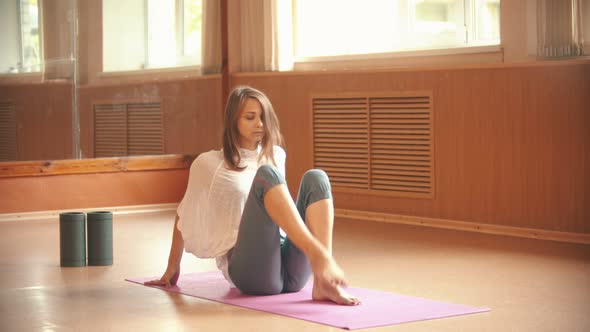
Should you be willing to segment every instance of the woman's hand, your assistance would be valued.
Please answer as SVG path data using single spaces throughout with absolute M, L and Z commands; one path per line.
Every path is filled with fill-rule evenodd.
M 323 283 L 327 283 L 334 286 L 346 286 L 346 279 L 343 271 L 336 262 L 332 256 L 326 253 L 322 253 L 313 259 L 310 259 L 311 267 L 315 278 L 319 281 Z
M 179 215 L 176 215 L 173 231 L 173 235 L 171 247 L 168 261 L 168 265 L 166 270 L 163 276 L 159 279 L 144 282 L 144 285 L 151 285 L 168 287 L 176 285 L 177 281 L 179 277 L 180 269 L 180 265 L 183 253 L 184 241 L 180 232 L 177 227 L 179 219 Z
M 179 277 L 180 270 L 180 266 L 169 265 L 161 278 L 149 281 L 144 282 L 144 285 L 152 285 L 157 286 L 170 287 L 176 285 Z

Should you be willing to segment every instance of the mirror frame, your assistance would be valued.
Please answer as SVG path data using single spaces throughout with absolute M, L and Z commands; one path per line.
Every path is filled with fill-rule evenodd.
M 85 159 L 48 160 L 6 162 L 0 163 L 0 178 L 27 177 L 55 175 L 86 174 L 93 173 L 105 173 L 139 171 L 159 170 L 182 169 L 189 168 L 193 161 L 198 155 L 182 154 L 170 154 L 172 155 L 137 156 Z

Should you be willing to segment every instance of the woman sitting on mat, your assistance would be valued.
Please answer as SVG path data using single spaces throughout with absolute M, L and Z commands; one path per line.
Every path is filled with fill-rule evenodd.
M 313 300 L 327 300 L 346 305 L 358 305 L 361 301 L 342 290 L 345 283 L 344 274 L 332 256 L 333 203 L 330 184 L 327 176 L 322 170 L 311 170 L 305 173 L 301 181 L 297 202 L 293 202 L 285 181 L 285 151 L 280 147 L 283 143 L 278 120 L 269 99 L 261 92 L 250 87 L 242 86 L 234 89 L 228 99 L 225 111 L 225 121 L 222 150 L 202 153 L 191 165 L 187 190 L 177 210 L 167 268 L 162 278 L 144 283 L 148 285 L 173 286 L 178 280 L 183 249 L 201 258 L 215 258 L 218 267 L 231 285 L 237 287 L 242 293 L 254 295 L 267 295 L 300 291 L 305 285 L 313 271 L 314 277 L 312 296 Z M 281 234 L 280 229 L 285 231 L 286 237 Z

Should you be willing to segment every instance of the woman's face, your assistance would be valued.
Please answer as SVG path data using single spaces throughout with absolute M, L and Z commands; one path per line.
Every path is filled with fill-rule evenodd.
M 249 98 L 240 111 L 237 125 L 240 136 L 239 143 L 241 148 L 252 150 L 256 149 L 264 136 L 264 128 L 262 107 L 259 101 L 253 98 Z

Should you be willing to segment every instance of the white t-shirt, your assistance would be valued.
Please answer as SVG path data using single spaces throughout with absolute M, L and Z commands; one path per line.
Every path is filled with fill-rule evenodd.
M 227 271 L 228 267 L 227 253 L 236 243 L 242 212 L 258 167 L 264 164 L 272 164 L 264 158 L 259 164 L 258 158 L 261 148 L 255 151 L 239 149 L 241 157 L 241 166 L 247 166 L 242 172 L 230 170 L 226 167 L 222 151 L 213 150 L 199 155 L 191 165 L 187 189 L 184 196 L 177 209 L 179 220 L 177 226 L 183 237 L 185 250 L 200 258 L 216 258 L 217 267 L 222 271 L 226 279 L 233 285 Z M 286 152 L 280 147 L 274 146 L 274 156 L 278 170 L 285 176 L 285 166 Z

